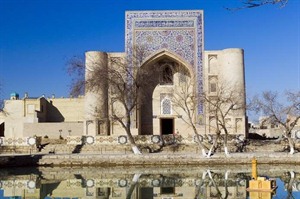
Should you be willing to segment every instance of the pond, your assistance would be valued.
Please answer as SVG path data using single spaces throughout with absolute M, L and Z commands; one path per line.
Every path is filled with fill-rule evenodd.
M 214 166 L 191 166 L 169 167 L 112 167 L 108 168 L 94 167 L 73 168 L 67 167 L 14 168 L 6 169 L 0 169 L 0 199 L 16 198 L 37 199 L 100 199 L 176 199 L 229 198 L 242 199 L 267 198 L 271 199 L 296 198 L 300 198 L 300 166 L 272 165 L 258 165 L 258 176 L 263 176 L 276 179 L 277 188 L 273 193 L 267 192 L 247 192 L 251 178 L 251 165 L 216 165 Z

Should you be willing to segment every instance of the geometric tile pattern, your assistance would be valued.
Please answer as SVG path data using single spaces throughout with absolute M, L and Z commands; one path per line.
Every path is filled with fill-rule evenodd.
M 176 141 L 177 143 L 188 144 L 195 144 L 195 142 L 193 136 L 189 135 L 186 137 L 184 137 L 180 135 L 156 135 L 154 136 L 158 136 L 163 139 L 165 143 L 170 143 Z M 98 136 L 94 137 L 95 142 L 90 145 L 109 145 L 114 144 L 119 145 L 121 144 L 118 140 L 120 136 L 115 136 L 111 135 L 113 136 Z M 136 143 L 139 144 L 153 144 L 153 140 L 152 139 L 153 135 L 137 135 L 133 136 Z M 70 145 L 78 144 L 82 144 L 82 142 L 80 141 L 82 137 L 80 136 L 67 136 L 67 144 Z M 127 145 L 129 142 L 127 138 L 127 140 Z
M 157 30 L 151 31 L 139 30 L 135 31 L 136 39 L 135 41 L 145 49 L 146 49 L 146 56 L 149 56 L 151 53 L 156 52 L 162 49 L 167 49 L 174 54 L 180 57 L 190 63 L 193 68 L 195 60 L 195 49 L 194 42 L 195 44 L 194 38 L 195 30 Z
M 135 45 L 142 46 L 148 56 L 161 51 L 162 50 L 166 50 L 175 55 L 181 58 L 193 68 L 197 78 L 197 91 L 202 94 L 203 88 L 203 41 L 203 14 L 201 10 L 181 11 L 174 11 L 130 11 L 126 12 L 125 49 L 129 65 L 132 64 L 133 52 L 133 48 Z M 198 103 L 198 114 L 203 114 L 203 107 L 201 103 Z

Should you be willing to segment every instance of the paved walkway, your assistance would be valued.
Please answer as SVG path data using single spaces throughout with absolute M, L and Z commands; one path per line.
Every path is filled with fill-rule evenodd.
M 147 165 L 192 165 L 221 164 L 251 164 L 252 157 L 255 157 L 260 164 L 296 164 L 300 165 L 300 152 L 293 155 L 286 153 L 277 152 L 269 153 L 257 152 L 255 153 L 231 153 L 229 157 L 226 157 L 224 153 L 217 153 L 209 158 L 200 156 L 202 154 L 188 153 L 153 153 L 140 155 L 128 154 L 89 154 L 85 153 L 73 154 L 31 154 L 23 155 L 25 154 L 0 155 L 0 166 L 13 166 L 15 165 L 20 166 L 25 165 L 44 166 L 48 165 L 57 166 L 102 166 Z

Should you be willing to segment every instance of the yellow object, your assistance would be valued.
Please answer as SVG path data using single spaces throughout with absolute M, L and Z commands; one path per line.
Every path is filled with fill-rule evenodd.
M 250 198 L 253 199 L 271 199 L 272 195 L 272 193 L 268 192 L 250 192 L 249 195 Z
M 252 159 L 252 179 L 256 180 L 257 178 L 257 161 L 255 157 Z
M 247 189 L 248 192 L 251 199 L 271 199 L 272 195 L 276 188 L 276 182 L 273 178 L 273 180 L 266 179 L 266 177 L 258 177 L 257 174 L 257 161 L 255 157 L 252 160 L 252 180 L 249 181 L 249 186 Z
M 267 179 L 264 177 L 257 177 L 257 180 L 260 181 L 265 181 Z
M 253 190 L 270 191 L 272 191 L 272 181 L 268 180 L 267 181 L 264 177 L 260 177 L 256 180 L 250 180 L 249 183 L 249 189 L 250 191 Z
M 247 188 L 247 190 L 251 199 L 271 199 L 273 191 L 276 189 L 272 187 L 272 181 L 268 180 L 265 179 L 267 178 L 262 177 L 258 177 L 258 179 L 256 180 L 250 180 L 249 183 L 249 188 Z

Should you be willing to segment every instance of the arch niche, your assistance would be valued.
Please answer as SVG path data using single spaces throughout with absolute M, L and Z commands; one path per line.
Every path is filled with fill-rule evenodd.
M 139 100 L 139 105 L 137 113 L 137 122 L 139 130 L 139 135 L 144 135 L 163 134 L 162 131 L 163 125 L 162 121 L 167 121 L 173 125 L 172 130 L 169 130 L 168 134 L 174 133 L 176 126 L 175 118 L 177 118 L 175 113 L 171 110 L 164 110 L 163 105 L 167 103 L 166 99 L 171 99 L 174 91 L 179 84 L 187 78 L 192 78 L 194 73 L 191 65 L 186 62 L 176 55 L 166 50 L 163 50 L 150 56 L 146 60 L 141 66 L 140 70 L 142 74 L 138 76 L 143 79 L 143 83 L 141 88 L 141 92 Z M 169 101 L 167 107 L 172 108 L 172 101 L 170 105 Z

